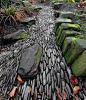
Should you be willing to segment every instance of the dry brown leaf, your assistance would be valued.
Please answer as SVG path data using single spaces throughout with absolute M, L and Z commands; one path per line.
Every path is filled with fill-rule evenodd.
M 23 84 L 23 81 L 21 77 L 19 76 L 21 75 L 18 75 L 17 80 L 21 83 Z
M 15 12 L 15 19 L 18 21 L 20 21 L 23 17 L 20 12 Z
M 31 86 L 28 92 L 29 93 L 30 93 L 32 89 Z
M 66 94 L 64 90 L 63 89 L 63 94 L 64 100 L 68 99 L 66 98 Z
M 80 87 L 79 86 L 75 86 L 73 89 L 74 94 L 78 94 L 78 92 L 80 89 Z
M 70 80 L 73 85 L 77 85 L 78 84 L 78 80 L 76 79 L 74 75 L 71 75 L 71 79 Z
M 2 27 L 0 27 L 0 30 L 2 30 Z
M 47 99 L 50 99 L 48 98 L 50 97 L 46 96 Z
M 14 87 L 12 91 L 11 91 L 9 95 L 10 97 L 14 97 L 16 89 L 18 88 L 16 87 Z
M 34 100 L 35 100 L 35 90 L 34 92 Z

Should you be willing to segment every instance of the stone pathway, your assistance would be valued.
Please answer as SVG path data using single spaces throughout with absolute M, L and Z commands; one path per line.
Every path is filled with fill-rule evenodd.
M 56 45 L 56 37 L 54 32 L 54 27 L 55 27 L 54 10 L 52 9 L 52 7 L 49 6 L 42 6 L 43 9 L 40 11 L 36 21 L 36 25 L 34 25 L 30 28 L 30 31 L 29 31 L 30 35 L 27 36 L 28 37 L 22 40 L 22 41 L 20 41 L 15 44 L 14 47 L 13 46 L 10 48 L 12 50 L 12 48 L 14 48 L 14 47 L 18 47 L 13 51 L 15 56 L 16 54 L 18 55 L 19 54 L 19 56 L 17 56 L 17 61 L 15 63 L 18 63 L 15 66 L 17 65 L 16 70 L 18 69 L 18 66 L 19 66 L 19 61 L 20 61 L 21 53 L 20 51 L 22 51 L 24 49 L 30 46 L 30 45 L 33 45 L 34 43 L 39 43 L 43 49 L 43 56 L 41 57 L 40 65 L 39 65 L 39 72 L 38 72 L 37 77 L 32 80 L 30 79 L 27 80 L 27 81 L 25 81 L 23 85 L 19 83 L 17 84 L 17 82 L 15 81 L 15 78 L 16 78 L 16 71 L 15 74 L 11 74 L 12 77 L 10 78 L 8 77 L 9 79 L 12 79 L 8 81 L 7 79 L 8 83 L 9 83 L 9 81 L 12 81 L 12 82 L 10 82 L 9 87 L 11 88 L 9 90 L 11 90 L 13 88 L 13 86 L 15 86 L 17 84 L 18 89 L 17 90 L 15 95 L 15 97 L 14 97 L 15 99 L 9 98 L 9 96 L 6 97 L 6 99 L 2 99 L 2 100 L 57 100 L 57 98 L 55 94 L 55 89 L 59 93 L 59 90 L 61 90 L 61 97 L 62 97 L 62 99 L 64 100 L 63 98 L 63 90 L 65 91 L 66 94 L 67 100 L 74 100 L 72 99 L 73 88 L 74 86 L 71 84 L 71 82 L 70 82 L 71 71 L 70 68 L 66 65 L 64 58 L 62 56 L 60 48 Z M 82 100 L 82 99 L 85 100 L 86 98 L 85 94 L 86 94 L 86 87 L 84 87 L 85 85 L 83 85 L 83 87 L 82 87 L 82 84 L 81 81 L 79 81 L 79 85 L 81 85 L 82 88 L 83 89 L 84 93 L 81 92 L 79 92 L 79 95 L 76 95 L 76 97 L 78 98 L 78 100 Z M 28 94 L 28 90 L 29 90 L 30 86 L 32 90 L 31 90 L 31 92 Z M 34 99 L 34 94 L 35 94 L 35 99 Z M 13 67 L 15 69 L 15 67 Z M 14 82 L 12 80 L 14 80 Z M 83 84 L 85 84 L 84 82 Z M 10 84 L 12 84 L 11 86 Z M 14 77 L 14 79 L 13 78 Z

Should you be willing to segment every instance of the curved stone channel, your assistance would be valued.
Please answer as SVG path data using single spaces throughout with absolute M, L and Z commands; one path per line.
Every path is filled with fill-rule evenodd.
M 9 53 L 9 58 L 8 55 L 6 60 L 11 59 L 9 64 L 3 62 L 1 62 L 7 66 L 14 67 L 12 68 L 14 69 L 7 67 L 4 69 L 8 70 L 6 73 L 9 71 L 11 73 L 6 75 L 9 75 L 5 77 L 4 78 L 4 82 L 3 80 L 1 84 L 6 82 L 7 79 L 8 90 L 10 90 L 7 92 L 9 95 L 9 91 L 17 84 L 17 90 L 14 99 L 13 99 L 8 96 L 5 97 L 7 98 L 2 98 L 2 100 L 11 100 L 9 99 L 16 100 L 53 100 L 57 100 L 56 94 L 55 93 L 55 89 L 59 94 L 59 90 L 61 90 L 61 96 L 63 100 L 63 90 L 64 90 L 66 94 L 67 100 L 73 100 L 72 96 L 73 90 L 73 86 L 70 81 L 71 72 L 70 68 L 66 65 L 64 58 L 62 56 L 60 48 L 56 45 L 56 37 L 54 32 L 55 22 L 54 15 L 54 11 L 52 7 L 48 6 L 42 6 L 42 10 L 40 11 L 36 21 L 36 24 L 31 27 L 29 33 L 31 34 L 24 39 L 19 41 L 11 47 Z M 39 71 L 36 78 L 32 80 L 30 79 L 27 80 L 29 81 L 25 81 L 23 85 L 19 83 L 16 82 L 16 72 L 18 68 L 21 55 L 21 51 L 26 48 L 35 43 L 39 43 L 43 49 L 43 55 L 41 58 L 40 64 L 39 67 Z M 79 99 L 78 100 L 86 99 L 85 93 L 83 93 L 80 91 L 79 90 L 79 95 L 77 95 L 75 96 Z M 86 93 L 86 87 L 82 87 L 82 85 L 81 81 L 79 81 L 79 85 L 81 85 L 81 87 Z M 5 85 L 6 86 L 2 85 L 3 87 L 0 91 L 3 91 L 7 87 L 5 83 Z M 31 90 L 32 89 L 30 93 L 28 93 L 28 90 L 31 86 Z M 9 65 L 13 62 L 15 62 L 15 64 L 14 64 L 11 66 Z M 35 99 L 33 99 L 34 97 L 34 93 L 35 95 Z M 12 51 L 15 47 L 16 49 Z

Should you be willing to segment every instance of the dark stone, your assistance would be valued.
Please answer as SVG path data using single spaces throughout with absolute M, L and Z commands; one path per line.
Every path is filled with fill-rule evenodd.
M 59 17 L 61 11 L 55 11 L 54 13 L 56 14 L 54 14 L 56 18 Z
M 33 47 L 27 48 L 27 49 L 23 51 L 21 59 L 20 64 L 18 71 L 18 75 L 19 74 L 23 77 L 21 78 L 26 78 L 30 77 L 31 78 L 37 75 L 38 69 L 38 67 L 40 59 L 42 53 L 42 49 L 41 49 L 40 45 L 36 44 L 32 46 Z
M 54 9 L 57 10 L 64 4 L 62 3 L 57 2 L 55 3 L 54 4 Z

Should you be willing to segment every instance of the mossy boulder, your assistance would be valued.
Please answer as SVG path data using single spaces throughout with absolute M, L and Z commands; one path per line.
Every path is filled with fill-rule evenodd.
M 56 25 L 55 25 L 57 29 L 62 23 L 71 23 L 73 21 L 70 19 L 60 17 L 56 19 Z
M 5 40 L 10 40 L 8 41 L 13 40 L 17 40 L 25 38 L 27 36 L 27 32 L 24 30 L 20 30 L 11 34 L 6 35 L 2 38 Z
M 81 53 L 86 49 L 86 40 L 84 39 L 80 39 L 72 38 L 72 42 L 70 47 L 67 51 L 64 57 L 65 57 L 65 59 L 68 65 L 69 63 L 69 65 L 72 64 L 76 59 L 77 58 L 78 58 Z
M 19 22 L 31 25 L 35 24 L 35 18 L 33 17 L 27 17 L 29 18 L 24 18 Z
M 78 76 L 86 76 L 86 50 L 84 51 L 83 52 L 75 61 L 72 65 L 71 67 L 72 69 L 73 74 L 77 77 Z
M 75 13 L 71 12 L 61 12 L 59 16 L 60 17 L 66 18 L 70 18 L 73 19 L 75 15 Z
M 67 30 L 63 30 L 58 41 L 57 42 L 58 45 L 61 46 L 62 46 L 63 43 L 66 37 L 75 36 L 81 34 L 80 32 Z
M 57 37 L 56 36 L 58 42 L 58 38 L 59 39 L 61 34 L 63 30 L 79 30 L 80 28 L 81 27 L 77 24 L 64 23 L 63 23 L 59 26 L 60 27 L 56 29 Z
M 74 37 L 66 37 L 63 44 L 62 48 L 63 56 L 67 51 L 69 47 L 70 49 L 71 42 L 72 44 L 72 38 Z

